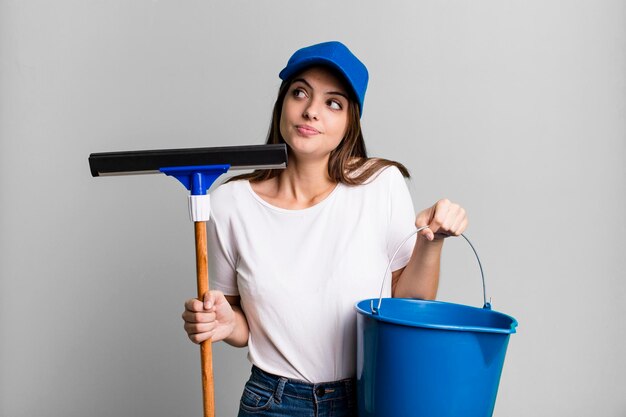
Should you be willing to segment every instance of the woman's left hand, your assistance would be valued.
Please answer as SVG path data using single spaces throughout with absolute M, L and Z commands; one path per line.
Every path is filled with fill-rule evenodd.
M 436 203 L 432 206 L 420 212 L 417 216 L 415 224 L 418 228 L 428 225 L 429 227 L 421 231 L 420 235 L 424 236 L 428 241 L 441 240 L 450 236 L 458 236 L 464 232 L 467 227 L 468 221 L 465 210 L 459 205 L 444 198 Z

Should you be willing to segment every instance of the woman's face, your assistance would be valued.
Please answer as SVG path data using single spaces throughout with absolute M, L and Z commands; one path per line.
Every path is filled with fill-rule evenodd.
M 280 124 L 280 133 L 296 157 L 308 159 L 327 159 L 330 153 L 339 145 L 345 134 L 348 122 L 348 93 L 339 78 L 326 68 L 322 67 L 312 67 L 294 78 L 283 101 Z

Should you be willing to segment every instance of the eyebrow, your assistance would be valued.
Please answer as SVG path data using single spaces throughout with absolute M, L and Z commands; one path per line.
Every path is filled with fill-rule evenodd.
M 324 94 L 331 95 L 338 95 L 343 97 L 347 100 L 349 100 L 348 95 L 340 91 L 328 91 Z M 308 88 L 313 89 L 313 88 L 310 83 L 305 80 L 304 78 L 298 78 L 293 80 L 292 84 L 296 83 L 297 82 L 301 82 L 305 84 Z

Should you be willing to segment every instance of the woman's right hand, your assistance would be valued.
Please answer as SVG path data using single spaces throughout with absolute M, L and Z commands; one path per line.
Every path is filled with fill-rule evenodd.
M 210 291 L 206 293 L 203 301 L 196 299 L 190 299 L 185 302 L 185 310 L 182 317 L 185 322 L 184 328 L 192 342 L 199 344 L 206 340 L 210 339 L 214 342 L 226 339 L 233 333 L 236 323 L 236 317 L 232 307 L 221 291 Z

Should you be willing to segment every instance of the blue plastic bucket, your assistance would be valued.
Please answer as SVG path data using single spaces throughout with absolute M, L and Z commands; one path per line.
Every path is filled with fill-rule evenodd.
M 357 318 L 357 389 L 359 417 L 487 417 L 492 416 L 510 334 L 515 333 L 517 322 L 514 318 L 492 310 L 485 297 L 485 307 L 479 308 L 443 302 L 393 298 L 364 299 L 356 304 Z

